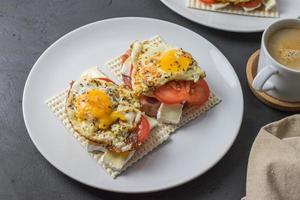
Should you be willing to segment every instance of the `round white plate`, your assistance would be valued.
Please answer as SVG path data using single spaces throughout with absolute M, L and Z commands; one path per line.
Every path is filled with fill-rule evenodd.
M 238 134 L 242 119 L 243 111 L 243 97 L 239 81 L 231 65 L 221 52 L 203 37 L 181 26 L 160 20 L 144 18 L 116 18 L 93 23 L 75 30 L 61 38 L 47 49 L 37 61 L 31 71 L 26 82 L 23 97 L 23 114 L 28 132 L 35 145 L 44 157 L 54 166 L 67 175 L 82 183 L 98 188 L 112 191 L 134 193 L 156 191 L 180 185 L 204 173 L 219 161 L 229 149 Z M 222 98 L 223 102 L 171 136 L 170 140 L 145 157 L 116 179 L 112 179 L 87 153 L 64 127 L 60 121 L 49 110 L 45 104 L 45 100 L 68 87 L 69 80 L 77 79 L 82 71 L 93 66 L 101 66 L 108 60 L 124 52 L 130 43 L 138 39 L 146 39 L 158 34 L 168 42 L 183 48 L 192 53 L 199 63 L 207 73 L 207 79 L 211 88 Z M 103 67 L 103 71 L 112 77 L 108 70 Z
M 269 18 L 257 17 L 245 16 L 229 14 L 206 11 L 188 8 L 186 6 L 186 0 L 161 0 L 165 5 L 175 12 L 184 17 L 190 20 L 203 25 L 213 28 L 227 31 L 238 32 L 259 32 L 264 31 L 265 28 L 276 20 L 286 18 L 296 18 L 300 16 L 300 0 L 276 0 L 279 8 L 280 18 Z

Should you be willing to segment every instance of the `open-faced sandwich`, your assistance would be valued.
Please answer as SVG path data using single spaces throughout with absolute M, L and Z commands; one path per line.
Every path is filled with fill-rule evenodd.
M 242 8 L 243 10 L 248 12 L 251 11 L 258 9 L 263 9 L 267 11 L 273 9 L 276 5 L 276 1 L 274 0 L 198 0 L 205 4 L 212 6 L 213 9 L 221 9 L 230 6 L 234 6 Z
M 180 121 L 183 109 L 187 106 L 196 106 L 200 107 L 208 100 L 210 93 L 208 85 L 204 79 L 206 75 L 204 71 L 199 67 L 197 61 L 193 58 L 191 54 L 180 48 L 169 45 L 162 41 L 153 41 L 146 40 L 144 41 L 137 41 L 132 44 L 127 52 L 123 56 L 122 76 L 124 84 L 128 87 L 133 90 L 134 94 L 139 97 L 142 111 L 143 111 L 150 116 L 157 118 L 159 122 L 165 123 L 178 124 Z
M 278 13 L 276 7 L 276 0 L 187 0 L 187 6 L 191 8 L 195 8 L 199 9 L 215 11 L 224 12 L 235 14 L 248 15 L 258 16 L 269 17 L 278 17 Z
M 81 79 L 72 83 L 67 96 L 65 105 L 67 116 L 74 130 L 89 141 L 88 151 L 100 151 L 105 152 L 101 158 L 103 164 L 116 170 L 121 170 L 126 163 L 132 156 L 136 150 L 142 145 L 149 136 L 152 128 L 157 124 L 155 119 L 152 119 L 144 114 L 140 110 L 140 105 L 136 98 L 133 97 L 132 92 L 123 87 L 116 84 L 106 77 L 92 78 L 88 76 L 84 76 Z

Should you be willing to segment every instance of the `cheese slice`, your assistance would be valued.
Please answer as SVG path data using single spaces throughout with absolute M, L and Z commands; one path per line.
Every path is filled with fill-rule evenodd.
M 82 72 L 81 77 L 82 78 L 86 77 L 95 78 L 106 78 L 105 74 L 103 74 L 100 70 L 99 71 L 97 67 L 93 67 L 91 68 L 90 68 Z
M 86 150 L 91 153 L 94 152 L 105 152 L 106 150 L 107 149 L 103 146 L 99 144 L 88 143 L 86 147 Z
M 131 61 L 130 57 L 128 57 L 123 64 L 121 71 L 122 74 L 128 76 L 130 76 L 131 65 Z
M 130 58 L 133 64 L 135 64 L 139 54 L 140 54 L 140 53 L 142 49 L 142 42 L 138 41 L 136 43 L 135 41 L 132 45 L 131 53 Z
M 115 170 L 120 171 L 128 161 L 134 155 L 135 151 L 132 151 L 119 153 L 108 151 L 106 151 L 100 158 L 104 166 L 107 167 L 111 168 Z
M 181 104 L 170 105 L 162 103 L 161 104 L 158 110 L 157 117 L 158 121 L 162 123 L 178 124 L 180 121 L 180 120 L 182 113 L 183 105 Z
M 276 0 L 263 0 L 262 3 L 264 4 L 266 12 L 267 11 L 268 11 L 272 9 L 276 6 Z
M 150 126 L 150 130 L 151 130 L 157 126 L 158 125 L 158 121 L 155 119 L 146 115 L 142 115 L 148 120 Z
M 216 10 L 224 8 L 228 6 L 229 5 L 231 4 L 229 3 L 214 3 L 216 4 L 211 4 L 211 8 L 214 10 Z

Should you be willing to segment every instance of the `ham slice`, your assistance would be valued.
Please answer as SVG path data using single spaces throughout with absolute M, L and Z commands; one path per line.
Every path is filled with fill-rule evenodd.
M 156 98 L 143 95 L 144 96 L 141 96 L 140 100 L 141 106 L 141 110 L 146 113 L 145 114 L 149 116 L 154 117 L 156 118 L 158 110 L 161 104 L 161 102 L 156 99 Z

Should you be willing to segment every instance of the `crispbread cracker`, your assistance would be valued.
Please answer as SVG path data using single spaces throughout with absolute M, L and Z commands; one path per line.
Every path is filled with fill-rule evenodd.
M 187 0 L 186 6 L 190 8 L 197 9 L 205 10 L 210 11 L 227 13 L 241 15 L 252 16 L 267 17 L 274 18 L 279 17 L 279 14 L 276 8 L 274 8 L 268 11 L 265 10 L 260 8 L 253 11 L 248 11 L 250 12 L 245 11 L 241 8 L 234 6 L 228 6 L 224 8 L 215 10 L 210 5 L 202 3 L 198 0 Z

